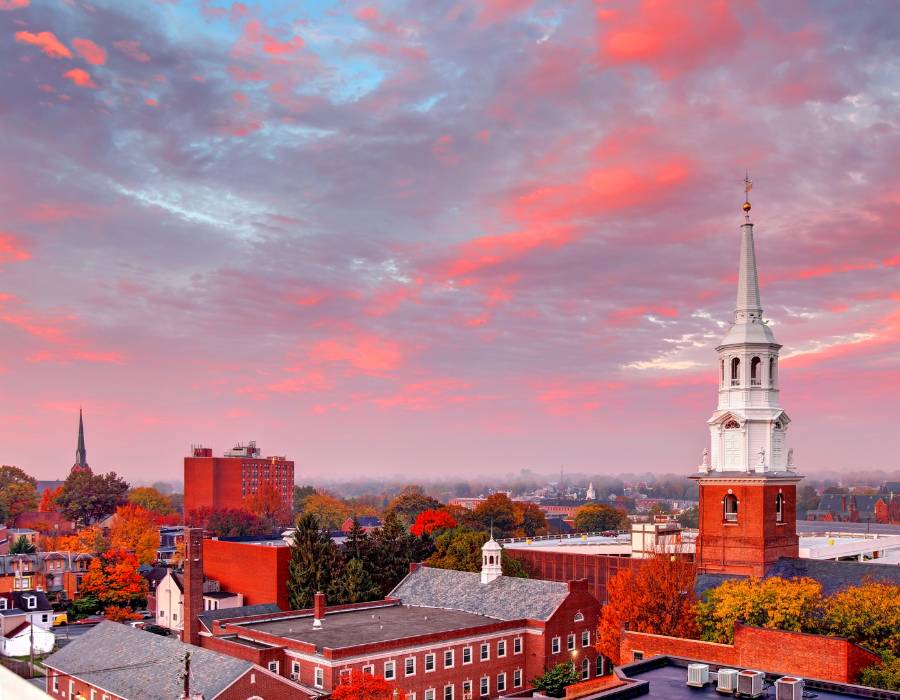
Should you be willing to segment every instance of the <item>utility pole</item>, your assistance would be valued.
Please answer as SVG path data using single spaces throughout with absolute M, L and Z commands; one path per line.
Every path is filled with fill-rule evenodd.
M 29 674 L 29 678 L 34 678 L 34 619 L 32 615 L 29 619 L 30 641 L 30 655 Z
M 190 662 L 191 652 L 186 651 L 183 658 L 184 667 L 183 676 L 183 698 L 189 700 L 191 696 L 190 693 Z

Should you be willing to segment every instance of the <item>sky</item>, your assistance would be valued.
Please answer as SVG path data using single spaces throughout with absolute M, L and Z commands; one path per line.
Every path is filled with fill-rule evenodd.
M 749 169 L 763 306 L 782 345 L 781 401 L 793 420 L 787 437 L 799 471 L 897 468 L 900 380 L 900 15 L 890 2 L 488 0 L 251 2 L 0 0 L 0 460 L 43 478 L 64 477 L 74 460 L 78 408 L 84 407 L 88 459 L 95 471 L 114 470 L 135 482 L 179 478 L 190 444 L 203 443 L 218 452 L 254 438 L 265 453 L 293 457 L 298 479 L 390 475 L 419 479 L 540 471 L 693 473 L 709 438 L 706 420 L 716 405 L 715 350 L 734 309 L 744 175 Z

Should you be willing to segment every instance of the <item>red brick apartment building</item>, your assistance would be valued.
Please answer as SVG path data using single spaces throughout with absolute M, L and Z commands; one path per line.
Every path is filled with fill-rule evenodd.
M 184 458 L 184 508 L 186 514 L 203 507 L 214 508 L 241 508 L 246 497 L 255 494 L 263 484 L 270 483 L 280 492 L 286 506 L 292 505 L 294 478 L 294 462 L 283 457 L 275 456 L 262 457 L 260 450 L 252 440 L 246 445 L 237 445 L 220 457 L 213 456 L 212 449 L 200 446 L 192 447 L 191 456 Z
M 245 605 L 276 603 L 283 611 L 289 608 L 286 585 L 291 549 L 287 546 L 275 546 L 253 542 L 237 542 L 205 539 L 203 543 L 203 569 L 205 577 L 218 581 L 222 589 L 243 593 Z

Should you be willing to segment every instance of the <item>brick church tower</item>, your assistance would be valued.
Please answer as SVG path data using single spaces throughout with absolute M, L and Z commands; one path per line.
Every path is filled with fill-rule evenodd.
M 793 449 L 785 450 L 785 438 L 790 419 L 780 405 L 778 366 L 779 345 L 763 316 L 760 299 L 749 199 L 743 205 L 746 220 L 742 226 L 737 302 L 732 325 L 717 349 L 718 407 L 708 422 L 711 440 L 710 449 L 705 449 L 698 473 L 691 477 L 699 482 L 700 534 L 697 541 L 696 560 L 701 572 L 762 576 L 780 557 L 797 557 L 799 553 L 796 526 L 796 485 L 802 477 L 794 472 Z

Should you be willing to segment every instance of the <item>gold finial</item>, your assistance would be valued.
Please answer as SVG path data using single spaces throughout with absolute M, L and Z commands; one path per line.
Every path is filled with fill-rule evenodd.
M 752 189 L 752 181 L 749 177 L 749 172 L 747 171 L 745 175 L 744 183 L 745 185 L 745 201 L 742 207 L 744 212 L 749 215 L 749 211 L 751 210 L 751 205 L 749 201 L 749 193 Z

